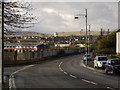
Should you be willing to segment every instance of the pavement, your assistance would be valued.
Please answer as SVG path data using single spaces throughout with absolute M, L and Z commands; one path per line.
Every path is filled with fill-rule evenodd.
M 9 77 L 10 76 L 6 75 L 4 77 L 4 84 L 1 84 L 0 86 L 0 90 L 4 89 L 8 89 L 9 87 Z
M 102 72 L 105 73 L 104 69 L 98 69 L 94 68 L 94 61 L 87 61 L 87 65 L 86 66 L 86 62 L 82 60 L 83 66 L 87 68 L 98 72 Z

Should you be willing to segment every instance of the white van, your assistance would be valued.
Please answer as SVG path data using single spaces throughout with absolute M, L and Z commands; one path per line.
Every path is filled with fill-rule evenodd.
M 107 61 L 107 56 L 96 56 L 94 60 L 94 68 L 105 68 L 105 65 Z

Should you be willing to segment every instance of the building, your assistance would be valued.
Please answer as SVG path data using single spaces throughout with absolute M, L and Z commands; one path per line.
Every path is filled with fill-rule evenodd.
M 119 29 L 116 34 L 116 52 L 119 56 L 120 54 L 120 29 Z
M 58 35 L 58 33 L 56 31 L 54 34 L 54 37 L 57 37 Z
M 55 44 L 55 47 L 69 47 L 71 45 L 69 44 Z
M 5 51 L 9 51 L 13 52 L 11 51 L 23 52 L 27 50 L 28 51 L 37 51 L 38 49 L 42 49 L 43 47 L 43 49 L 47 46 L 41 43 L 36 43 L 28 42 L 24 43 L 26 42 L 22 43 L 4 43 L 4 49 Z

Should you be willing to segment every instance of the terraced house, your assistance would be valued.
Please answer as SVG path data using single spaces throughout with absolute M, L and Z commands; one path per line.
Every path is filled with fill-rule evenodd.
M 25 43 L 4 43 L 4 50 L 7 51 L 13 52 L 11 51 L 23 52 L 27 50 L 32 51 L 37 51 L 39 47 L 40 49 L 41 47 L 41 49 L 45 47 L 45 45 L 40 43 L 35 43 L 29 42 L 31 43 L 25 42 L 27 43 L 23 42 Z
M 120 54 L 120 29 L 119 29 L 116 34 L 116 52 L 119 56 Z

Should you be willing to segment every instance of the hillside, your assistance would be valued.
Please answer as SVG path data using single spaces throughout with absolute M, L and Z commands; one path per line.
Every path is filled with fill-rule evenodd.
M 72 32 L 58 32 L 58 36 L 64 36 L 77 35 L 82 35 L 82 36 L 86 34 L 86 32 L 84 31 L 76 31 Z M 102 33 L 99 31 L 92 31 L 91 30 L 90 35 L 100 35 Z M 108 32 L 104 32 L 104 35 L 108 34 L 106 33 Z
M 42 37 L 49 36 L 49 34 L 42 33 L 36 32 L 26 31 L 23 31 L 19 32 L 10 32 L 9 34 L 5 34 L 5 36 L 41 36 Z
M 37 32 L 21 31 L 23 32 L 12 32 L 6 35 L 7 34 L 3 35 L 7 37 L 11 36 L 9 37 L 16 36 L 36 36 L 45 37 L 49 37 L 54 35 L 54 33 L 50 34 L 48 34 Z M 86 32 L 84 31 L 73 31 L 71 32 L 58 32 L 58 36 L 69 36 L 73 35 L 77 36 L 82 35 L 82 36 L 86 34 Z M 101 34 L 101 32 L 99 31 L 92 31 L 91 30 L 90 35 L 97 35 L 97 36 Z M 102 33 L 105 35 L 108 33 L 106 32 Z

